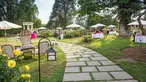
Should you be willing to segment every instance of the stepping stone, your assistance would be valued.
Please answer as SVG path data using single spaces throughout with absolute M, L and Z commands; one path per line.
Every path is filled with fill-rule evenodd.
M 80 72 L 80 68 L 78 67 L 66 67 L 65 70 L 65 72 Z
M 97 61 L 89 61 L 87 62 L 88 66 L 93 66 L 96 65 L 94 66 L 102 65 Z
M 101 65 L 114 65 L 116 64 L 111 61 L 99 61 L 103 64 Z
M 70 81 L 68 82 L 73 81 L 86 81 L 91 80 L 91 77 L 89 73 L 70 73 L 68 74 L 64 74 L 64 78 L 63 81 Z
M 80 55 L 83 57 L 91 57 L 91 55 Z
M 92 56 L 97 57 L 102 56 L 103 55 L 97 53 L 95 54 L 91 54 Z
M 78 58 L 82 56 L 78 55 L 74 55 L 72 56 L 66 56 L 67 60 L 69 58 Z
M 84 72 L 97 72 L 97 71 L 96 67 L 81 67 L 83 73 Z
M 126 72 L 110 72 L 111 75 L 116 79 L 133 79 L 133 77 Z
M 109 82 L 139 82 L 136 80 L 121 80 L 119 81 L 106 81 Z
M 86 66 L 85 62 L 67 62 L 66 66 Z
M 79 61 L 90 61 L 90 59 L 88 58 L 79 58 Z
M 78 61 L 76 58 L 72 58 L 70 59 L 66 59 L 67 62 Z
M 75 54 L 71 53 L 67 53 L 64 55 L 69 56 L 73 56 Z
M 92 73 L 93 78 L 96 80 L 103 80 L 101 81 L 106 80 L 104 81 L 108 80 L 112 80 L 113 79 L 108 72 L 100 72 L 96 73 Z
M 90 57 L 91 60 L 109 60 L 105 57 Z
M 118 66 L 101 66 L 96 68 L 100 69 L 98 70 L 101 71 L 121 71 L 122 69 Z

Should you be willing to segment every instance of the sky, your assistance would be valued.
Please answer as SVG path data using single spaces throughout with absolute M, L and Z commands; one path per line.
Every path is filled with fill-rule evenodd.
M 35 4 L 37 5 L 39 12 L 38 18 L 41 19 L 43 24 L 47 24 L 47 23 L 49 19 L 50 13 L 51 15 L 53 5 L 55 1 L 53 0 L 35 0 Z

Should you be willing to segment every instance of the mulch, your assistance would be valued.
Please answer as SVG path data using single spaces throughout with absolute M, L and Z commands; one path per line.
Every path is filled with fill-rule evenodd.
M 122 51 L 125 55 L 124 54 L 124 58 L 128 58 L 138 61 L 146 62 L 146 47 L 135 47 L 131 48 L 127 48 Z

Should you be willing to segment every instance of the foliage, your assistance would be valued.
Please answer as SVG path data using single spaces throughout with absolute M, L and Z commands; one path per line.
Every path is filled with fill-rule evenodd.
M 19 32 L 20 34 L 21 29 L 8 29 L 6 30 L 7 36 L 14 36 L 18 34 Z M 4 36 L 5 35 L 5 31 L 4 30 L 0 30 L 0 37 Z
M 44 31 L 46 30 L 39 32 L 40 33 L 36 36 L 39 37 L 45 36 L 48 37 L 52 37 L 53 35 L 54 34 L 50 31 L 48 30 Z
M 42 25 L 42 21 L 41 20 L 37 18 L 38 19 L 36 19 L 33 21 L 34 23 L 33 27 L 36 28 L 40 28 Z
M 93 37 L 89 35 L 85 35 L 81 37 L 83 42 L 91 42 L 92 38 Z
M 117 15 L 118 21 L 119 19 L 120 35 L 127 35 L 129 34 L 129 30 L 127 26 L 127 24 L 131 21 L 131 17 L 138 13 L 142 10 L 144 5 L 142 3 L 141 4 L 139 0 L 97 0 L 99 1 L 93 0 L 78 0 L 79 8 L 78 12 L 80 16 L 86 16 L 87 14 L 88 19 L 87 17 L 87 22 L 88 26 L 91 25 L 93 19 L 91 18 L 95 16 L 100 17 L 100 12 L 103 16 L 104 13 L 109 13 L 109 15 L 114 16 L 112 15 Z M 101 20 L 104 20 L 102 18 L 101 18 Z M 96 18 L 95 20 L 97 20 Z M 101 22 L 103 21 L 101 21 L 99 21 Z M 106 12 L 107 11 L 109 12 Z
M 1 48 L 0 51 L 0 63 L 1 61 L 0 66 L 0 70 L 1 68 L 0 75 L 0 82 L 27 82 L 31 79 L 27 77 L 27 79 L 26 79 L 22 80 L 24 79 L 20 76 L 20 72 L 17 66 L 15 65 L 17 65 L 16 61 L 7 57 L 6 54 L 3 54 Z M 16 51 L 15 54 L 19 55 L 21 53 L 16 53 L 19 51 Z
M 34 21 L 32 20 L 36 19 L 36 17 L 38 13 L 38 9 L 35 3 L 35 0 L 0 0 L 0 13 L 1 11 L 0 16 L 0 21 L 5 20 L 10 21 L 8 22 L 13 22 L 17 24 L 22 24 L 22 22 L 27 21 Z
M 72 18 L 73 14 L 72 14 L 75 8 L 75 0 L 55 0 L 55 2 L 53 6 L 52 12 L 50 16 L 50 18 L 48 22 L 47 27 L 52 28 L 61 27 L 65 28 L 66 25 L 67 27 L 68 22 L 70 22 Z

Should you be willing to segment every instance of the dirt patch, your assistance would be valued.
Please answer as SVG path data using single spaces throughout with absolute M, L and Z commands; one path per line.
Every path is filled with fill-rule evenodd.
M 129 48 L 125 49 L 122 51 L 125 55 L 124 54 L 124 58 L 128 58 L 138 61 L 146 62 L 146 47 L 132 47 L 134 48 Z M 122 59 L 123 59 L 123 58 L 122 57 Z

